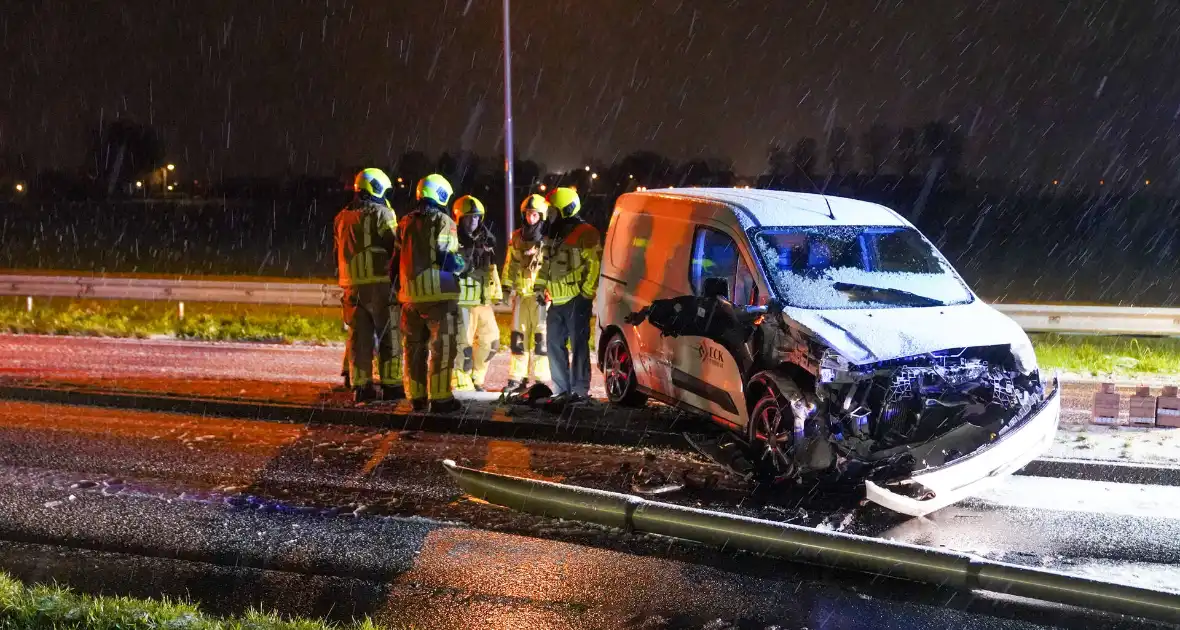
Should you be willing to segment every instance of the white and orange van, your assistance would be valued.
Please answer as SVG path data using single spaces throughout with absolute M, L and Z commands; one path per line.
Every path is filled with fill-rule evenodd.
M 788 192 L 741 189 L 669 189 L 626 194 L 618 199 L 604 243 L 601 284 L 596 303 L 599 360 L 611 403 L 636 405 L 650 397 L 709 415 L 748 443 L 751 461 L 778 476 L 813 477 L 864 482 L 868 498 L 895 511 L 923 515 L 979 491 L 984 484 L 1019 469 L 1049 447 L 1057 429 L 1060 404 L 1056 385 L 1043 382 L 1029 338 L 1015 322 L 978 299 L 940 252 L 910 223 L 887 207 L 845 198 Z

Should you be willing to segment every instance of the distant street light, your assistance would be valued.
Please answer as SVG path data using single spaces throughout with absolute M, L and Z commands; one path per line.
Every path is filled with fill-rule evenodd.
M 20 193 L 24 191 L 24 185 L 21 183 L 16 183 L 15 188 L 16 192 Z
M 540 191 L 544 192 L 547 188 L 545 184 L 540 184 L 538 187 Z
M 589 172 L 591 168 L 589 165 L 586 165 L 584 168 L 585 171 Z
M 175 170 L 175 164 L 170 163 L 163 167 L 162 168 L 162 185 L 166 190 L 170 191 L 174 188 L 167 184 L 168 172 Z
M 598 174 L 596 173 L 592 173 L 591 176 L 592 179 L 596 179 L 598 178 Z
M 172 186 L 174 185 L 168 185 L 167 188 L 168 191 L 172 191 L 174 187 Z
M 143 182 L 141 181 L 137 181 L 135 182 L 135 186 L 138 190 L 139 189 L 143 188 Z

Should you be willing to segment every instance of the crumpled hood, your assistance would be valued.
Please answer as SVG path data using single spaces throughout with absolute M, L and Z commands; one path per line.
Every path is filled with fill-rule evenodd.
M 789 307 L 783 311 L 786 316 L 805 327 L 846 358 L 857 365 L 911 356 L 944 349 L 1009 344 L 1027 342 L 1027 335 L 1014 321 L 976 298 L 973 303 L 951 306 L 925 307 L 815 310 Z

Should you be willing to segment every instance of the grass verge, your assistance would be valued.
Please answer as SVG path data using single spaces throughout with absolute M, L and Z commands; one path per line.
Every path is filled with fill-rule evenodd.
M 296 307 L 207 303 L 185 303 L 185 319 L 179 319 L 177 304 L 164 302 L 54 299 L 35 300 L 31 312 L 24 298 L 0 297 L 0 332 L 23 334 L 66 335 L 123 338 L 145 338 L 162 335 L 185 339 L 212 341 L 252 341 L 278 343 L 307 342 L 313 343 L 344 342 L 347 335 L 341 323 L 341 308 Z M 508 348 L 510 341 L 511 314 L 497 314 L 502 348 Z
M 379 627 L 368 620 L 346 625 L 337 625 L 310 619 L 284 619 L 276 615 L 252 611 L 240 617 L 221 618 L 204 615 L 196 605 L 165 599 L 155 600 L 80 594 L 62 586 L 28 585 L 0 572 L 0 628 L 19 630 L 30 629 L 129 630 L 166 628 L 184 630 L 374 630 Z
M 1170 338 L 1050 334 L 1030 334 L 1040 366 L 1084 375 L 1099 376 L 1113 375 L 1130 376 L 1141 374 L 1161 375 L 1180 374 L 1180 339 Z
M 345 336 L 340 319 L 340 309 L 222 304 L 190 303 L 185 305 L 185 317 L 181 320 L 177 303 L 97 300 L 79 300 L 59 299 L 35 301 L 30 311 L 24 298 L 0 298 L 0 330 L 18 334 L 39 334 L 142 338 L 159 335 L 188 339 L 215 341 L 257 341 L 288 343 L 297 341 L 319 343 L 344 340 Z

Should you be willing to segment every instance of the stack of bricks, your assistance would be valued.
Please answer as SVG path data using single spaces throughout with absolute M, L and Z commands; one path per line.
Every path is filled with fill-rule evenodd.
M 1138 386 L 1136 390 L 1135 394 L 1129 398 L 1129 420 L 1130 424 L 1138 426 L 1156 426 L 1157 405 L 1156 398 L 1151 395 L 1149 386 Z
M 1094 394 L 1092 409 L 1092 420 L 1093 424 L 1114 425 L 1118 423 L 1120 403 L 1120 396 L 1117 392 L 1113 383 L 1102 383 L 1099 391 Z
M 1165 386 L 1160 396 L 1157 400 L 1156 413 L 1156 425 L 1161 427 L 1180 428 L 1180 397 L 1177 386 Z

